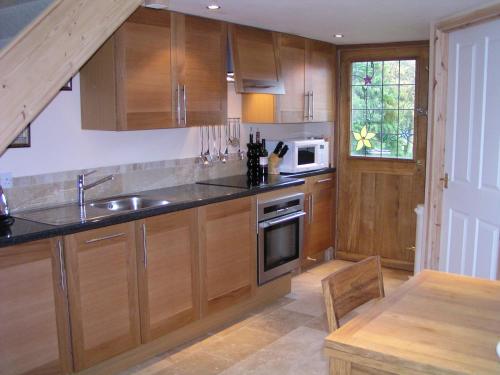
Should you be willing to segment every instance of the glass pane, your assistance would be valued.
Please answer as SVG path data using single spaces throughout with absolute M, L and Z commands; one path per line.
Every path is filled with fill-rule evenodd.
M 415 98 L 415 86 L 413 85 L 401 85 L 400 87 L 399 100 L 399 108 L 408 109 L 412 109 L 414 108 Z
M 367 88 L 366 86 L 367 97 L 366 104 L 368 109 L 382 109 L 382 88 L 379 86 L 368 86 Z
M 390 158 L 413 159 L 415 91 L 415 76 L 416 60 L 404 60 L 402 61 L 387 61 L 359 62 L 353 63 L 351 118 L 351 132 L 350 136 L 351 150 L 351 156 L 358 156 L 380 158 Z
M 398 94 L 399 86 L 397 85 L 384 85 L 383 88 L 383 101 L 384 109 L 398 109 Z
M 385 61 L 384 63 L 383 78 L 383 84 L 399 84 L 399 61 Z
M 54 0 L 2 0 L 0 3 L 0 50 L 4 47 L 22 31 L 27 26 L 51 4 Z
M 415 84 L 415 80 L 416 62 L 415 60 L 402 60 L 400 63 L 400 83 L 403 84 Z

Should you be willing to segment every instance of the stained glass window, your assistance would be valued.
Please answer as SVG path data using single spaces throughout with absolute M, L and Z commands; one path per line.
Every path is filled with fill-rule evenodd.
M 352 63 L 351 128 L 351 156 L 364 157 L 384 158 L 413 159 L 415 95 L 415 82 L 416 60 L 396 60 L 394 61 L 369 61 Z

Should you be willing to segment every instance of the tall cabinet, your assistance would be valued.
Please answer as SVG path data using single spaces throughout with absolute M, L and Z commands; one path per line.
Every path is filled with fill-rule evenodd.
M 80 71 L 81 89 L 82 128 L 97 130 L 139 130 L 182 127 L 225 123 L 227 111 L 226 63 L 227 45 L 227 34 L 226 23 L 198 17 L 139 7 L 85 65 Z

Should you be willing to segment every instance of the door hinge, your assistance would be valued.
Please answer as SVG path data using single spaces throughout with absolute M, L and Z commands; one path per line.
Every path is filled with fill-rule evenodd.
M 444 177 L 439 179 L 441 180 L 440 181 L 444 182 L 443 183 L 444 188 L 447 189 L 448 187 L 449 178 L 448 173 L 445 173 Z

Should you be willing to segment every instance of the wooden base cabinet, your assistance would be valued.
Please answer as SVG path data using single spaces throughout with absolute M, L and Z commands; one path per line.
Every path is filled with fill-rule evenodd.
M 65 245 L 73 351 L 73 355 L 75 370 L 80 371 L 115 355 L 140 345 L 140 330 L 137 279 L 135 231 L 135 224 L 131 222 L 78 233 L 65 237 Z
M 202 314 L 206 315 L 233 305 L 249 298 L 254 294 L 257 282 L 256 260 L 257 256 L 256 245 L 256 197 L 248 197 L 205 206 L 199 208 L 199 230 L 201 265 L 202 305 Z
M 307 213 L 305 221 L 303 258 L 306 260 L 327 249 L 334 246 L 335 234 L 335 227 L 334 223 L 335 217 L 335 203 L 336 199 L 335 178 L 335 174 L 325 174 L 307 178 L 306 183 L 306 190 L 305 209 Z
M 191 209 L 174 213 L 147 218 L 137 223 L 137 253 L 139 296 L 141 308 L 141 332 L 143 342 L 148 342 L 182 327 L 200 317 L 199 301 L 199 262 L 197 242 L 197 222 L 196 209 Z
M 48 239 L 0 249 L 0 374 L 5 375 L 15 375 L 42 374 L 46 375 L 67 374 L 71 369 L 69 334 L 66 293 L 66 283 L 63 260 L 62 244 L 60 238 Z

